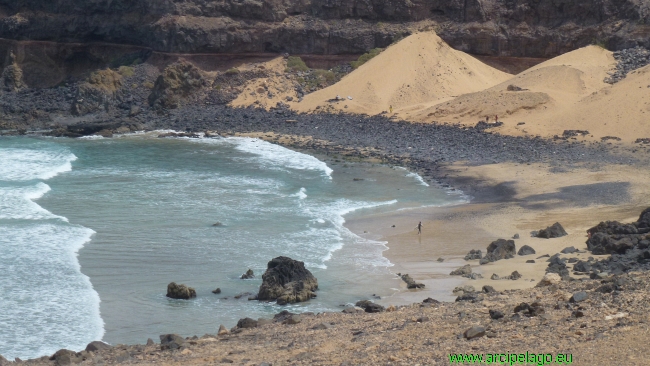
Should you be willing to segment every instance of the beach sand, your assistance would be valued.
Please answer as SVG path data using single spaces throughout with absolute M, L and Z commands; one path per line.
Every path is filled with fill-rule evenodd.
M 452 291 L 455 286 L 472 285 L 478 290 L 485 285 L 493 286 L 497 291 L 534 287 L 543 276 L 547 265 L 546 258 L 536 259 L 543 255 L 553 255 L 568 247 L 573 246 L 584 253 L 567 254 L 562 257 L 584 259 L 589 257 L 600 258 L 586 251 L 586 230 L 602 221 L 611 220 L 631 222 L 636 220 L 640 212 L 649 205 L 647 182 L 650 177 L 650 172 L 627 166 L 603 166 L 598 169 L 574 168 L 559 173 L 544 165 L 499 164 L 478 166 L 456 164 L 449 167 L 448 180 L 458 182 L 458 187 L 473 186 L 474 198 L 470 203 L 447 207 L 433 207 L 408 210 L 351 220 L 345 225 L 359 235 L 387 242 L 388 250 L 383 253 L 395 266 L 390 269 L 396 273 L 408 273 L 417 281 L 427 285 L 424 290 L 407 290 L 404 283 L 402 292 L 383 300 L 384 304 L 407 304 L 430 297 L 443 301 L 454 301 Z M 470 249 L 480 249 L 485 256 L 487 246 L 495 239 L 510 239 L 517 233 L 520 238 L 515 240 L 517 250 L 525 244 L 535 249 L 536 254 L 480 265 L 477 260 L 467 262 L 463 258 Z M 569 235 L 560 238 L 544 239 L 531 237 L 531 231 L 545 228 L 559 221 Z M 448 275 L 451 271 L 468 263 L 472 264 L 473 271 L 483 274 L 483 279 L 474 280 Z M 491 280 L 492 273 L 504 278 L 516 270 L 523 276 L 518 280 Z M 422 235 L 418 235 L 415 227 L 420 220 L 424 224 Z M 533 258 L 535 263 L 524 263 Z

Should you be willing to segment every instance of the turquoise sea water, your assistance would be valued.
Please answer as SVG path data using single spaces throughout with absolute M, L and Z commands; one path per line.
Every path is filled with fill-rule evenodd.
M 463 202 L 464 198 L 427 185 L 417 175 L 400 168 L 319 159 L 263 141 L 247 138 L 189 139 L 161 139 L 143 134 L 107 139 L 0 138 L 0 267 L 6 275 L 0 278 L 0 353 L 8 358 L 30 358 L 51 354 L 61 348 L 80 350 L 90 341 L 101 339 L 110 343 L 142 343 L 163 333 L 177 333 L 185 336 L 215 333 L 221 323 L 231 328 L 241 317 L 268 317 L 286 308 L 292 311 L 339 311 L 341 305 L 374 295 L 386 296 L 394 293 L 401 283 L 390 271 L 391 264 L 382 255 L 386 243 L 364 239 L 344 228 L 345 217 L 415 207 Z M 319 280 L 318 298 L 307 303 L 282 307 L 273 304 L 234 298 L 237 294 L 257 291 L 267 262 L 280 254 L 303 261 Z M 195 287 L 199 297 L 189 301 L 167 299 L 164 292 L 171 281 Z M 251 280 L 238 279 L 250 267 L 258 276 Z M 210 292 L 217 287 L 223 290 L 218 296 Z

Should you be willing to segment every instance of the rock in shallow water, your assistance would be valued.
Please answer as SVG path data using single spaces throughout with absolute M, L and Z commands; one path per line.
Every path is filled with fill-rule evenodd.
M 310 271 L 306 269 L 303 262 L 294 260 L 287 257 L 282 256 L 273 259 L 268 263 L 266 272 L 262 276 L 263 282 L 258 292 L 257 299 L 264 301 L 271 301 L 275 300 L 279 305 L 306 301 L 317 296 L 314 291 L 318 289 L 318 284 L 317 280 Z
M 167 292 L 166 296 L 170 298 L 177 299 L 188 299 L 196 297 L 196 292 L 194 288 L 188 287 L 183 284 L 176 284 L 175 282 L 171 282 L 167 288 Z

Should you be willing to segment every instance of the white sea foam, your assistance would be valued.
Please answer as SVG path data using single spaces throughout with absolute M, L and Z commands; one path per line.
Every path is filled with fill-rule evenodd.
M 429 185 L 420 175 L 414 172 L 411 172 L 406 175 L 406 176 L 415 178 L 421 185 L 426 186 L 428 187 Z
M 301 170 L 309 170 L 320 171 L 331 179 L 332 169 L 325 163 L 312 156 L 291 150 L 281 146 L 264 141 L 259 139 L 242 137 L 229 137 L 224 140 L 235 143 L 237 150 L 256 155 L 261 162 L 266 166 L 270 168 L 287 168 Z
M 41 197 L 51 189 L 46 183 L 39 182 L 36 185 L 23 187 L 0 187 L 0 219 L 44 220 L 51 219 L 58 219 L 68 222 L 65 217 L 55 215 L 40 206 L 32 201 Z
M 292 195 L 292 197 L 297 197 L 302 200 L 308 197 L 308 196 L 306 193 L 306 189 L 303 187 L 301 187 L 299 191 L 295 194 Z
M 33 358 L 51 354 L 61 348 L 80 350 L 90 341 L 103 338 L 103 323 L 99 314 L 99 297 L 93 289 L 88 277 L 82 274 L 75 253 L 88 241 L 94 232 L 86 228 L 64 224 L 44 224 L 35 222 L 31 224 L 2 224 L 4 235 L 0 236 L 1 259 L 4 274 L 0 278 L 0 286 L 3 290 L 3 295 L 0 299 L 0 323 L 2 327 L 0 339 L 0 352 L 7 358 Z
M 72 170 L 71 162 L 77 159 L 75 155 L 65 150 L 58 151 L 15 148 L 0 149 L 0 181 L 25 181 L 37 179 L 47 180 L 61 173 Z

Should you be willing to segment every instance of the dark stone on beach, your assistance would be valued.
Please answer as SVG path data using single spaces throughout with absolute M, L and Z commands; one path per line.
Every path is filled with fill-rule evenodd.
M 65 349 L 61 349 L 49 358 L 50 361 L 55 361 L 57 365 L 68 365 L 80 363 L 83 361 L 83 357 L 79 354 L 73 351 Z
M 588 262 L 583 261 L 579 261 L 575 263 L 573 267 L 573 270 L 577 272 L 581 272 L 586 273 L 591 271 L 591 264 Z
M 160 336 L 161 350 L 172 349 L 170 350 L 181 348 L 185 343 L 185 339 L 177 334 L 165 334 Z
M 521 247 L 517 253 L 520 256 L 522 256 L 536 254 L 535 250 L 531 247 L 527 245 L 525 245 Z
M 504 317 L 504 313 L 502 311 L 496 310 L 489 310 L 489 314 L 491 318 L 496 320 L 500 319 Z
M 518 233 L 517 233 L 513 235 L 512 239 L 519 239 L 520 237 Z
M 471 274 L 472 272 L 471 266 L 468 264 L 465 265 L 451 272 L 450 271 L 450 275 L 458 275 L 462 276 Z
M 536 263 L 535 260 L 534 260 L 530 259 L 532 260 L 527 260 L 526 263 Z
M 302 318 L 300 315 L 296 314 L 291 316 L 282 322 L 283 324 L 294 325 L 299 323 L 302 322 Z
M 566 254 L 571 254 L 578 251 L 577 250 L 575 247 L 571 246 L 572 247 L 567 247 L 561 250 L 561 253 Z
M 211 292 L 214 294 L 219 294 L 221 293 L 221 289 L 219 288 L 217 288 Z
M 508 279 L 513 280 L 517 280 L 521 278 L 522 277 L 521 274 L 520 275 L 518 271 L 513 271 L 509 277 L 508 275 Z
M 281 305 L 306 301 L 317 296 L 314 291 L 318 289 L 318 284 L 317 280 L 310 271 L 306 269 L 303 262 L 294 260 L 287 257 L 282 256 L 273 259 L 268 263 L 266 272 L 262 276 L 263 281 L 256 299 L 264 301 L 274 300 Z
M 546 255 L 543 255 L 539 257 L 535 258 L 537 259 L 546 258 L 550 258 L 550 255 L 548 254 L 544 254 Z
M 401 275 L 402 280 L 407 284 L 407 288 L 410 289 L 420 289 L 425 287 L 425 285 L 421 283 L 416 283 L 408 274 L 405 274 Z
M 244 279 L 250 279 L 255 277 L 254 272 L 250 269 L 249 269 L 239 278 Z
M 444 258 L 441 258 L 441 257 L 437 259 L 437 262 L 444 262 Z
M 506 259 L 513 258 L 516 253 L 516 249 L 515 244 L 513 240 L 498 239 L 498 240 L 492 242 L 487 248 L 487 253 L 485 257 L 481 259 L 480 264 L 485 264 L 490 262 L 494 262 L 502 259 Z
M 499 280 L 501 279 L 499 275 L 498 277 L 498 275 L 493 273 L 490 278 L 492 280 Z
M 354 305 L 365 310 L 365 312 L 372 313 L 377 313 L 382 312 L 385 310 L 383 306 L 376 304 L 371 301 L 367 300 L 362 300 L 358 302 Z
M 155 343 L 153 339 L 149 338 L 148 337 L 146 344 L 146 346 L 151 346 L 155 345 Z
M 93 341 L 86 346 L 85 350 L 94 352 L 96 351 L 108 349 L 112 348 L 113 347 L 108 344 L 100 341 Z
M 544 238 L 548 239 L 552 238 L 556 238 L 568 235 L 560 223 L 557 222 L 552 225 L 546 228 L 539 231 L 536 236 L 539 238 Z
M 212 225 L 214 227 L 220 227 L 224 226 L 221 222 L 217 222 Z
M 258 326 L 258 321 L 248 317 L 246 318 L 240 319 L 237 323 L 236 327 L 239 328 L 243 329 L 250 328 L 254 328 Z
M 530 304 L 523 302 L 525 303 L 521 303 L 514 308 L 514 313 L 521 313 L 529 317 L 534 317 L 542 314 L 546 311 L 544 309 L 539 302 L 535 302 L 529 305 Z
M 188 299 L 196 297 L 196 292 L 194 288 L 188 287 L 183 284 L 176 284 L 175 282 L 171 282 L 167 288 L 167 292 L 166 296 L 170 298 L 177 299 Z
M 294 315 L 298 315 L 295 313 L 289 312 L 288 310 L 284 310 L 279 313 L 275 314 L 273 320 L 276 322 L 282 322 Z
M 466 261 L 471 260 L 478 260 L 482 259 L 482 251 L 480 250 L 475 250 L 473 249 L 469 251 L 469 252 L 464 258 Z
M 588 298 L 588 294 L 584 291 L 579 291 L 581 292 L 574 293 L 570 300 L 570 302 L 575 303 L 581 302 L 587 299 Z
M 471 339 L 478 338 L 485 336 L 485 328 L 480 326 L 473 326 L 465 331 L 463 334 L 464 337 L 469 340 Z
M 493 293 L 497 291 L 492 287 L 493 286 L 488 285 L 484 285 L 482 288 L 482 292 L 487 293 Z
M 483 300 L 483 296 L 479 293 L 473 292 L 469 293 L 465 293 L 459 296 L 455 299 L 455 302 L 468 301 L 472 302 L 473 303 L 479 302 Z
M 432 298 L 428 298 L 422 301 L 422 302 L 426 304 L 426 303 L 431 304 L 437 304 L 441 303 L 439 301 Z
M 559 275 L 564 280 L 569 280 L 570 278 L 568 269 L 565 263 L 565 260 L 561 258 L 559 254 L 556 254 L 548 259 L 549 264 L 546 270 L 546 273 L 555 273 Z

